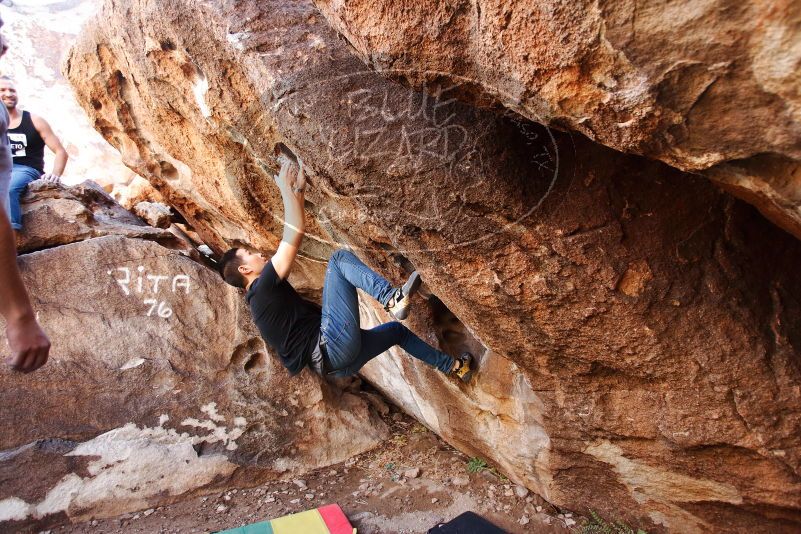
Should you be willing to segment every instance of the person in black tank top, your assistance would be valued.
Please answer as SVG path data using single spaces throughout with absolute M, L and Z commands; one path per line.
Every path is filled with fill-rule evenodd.
M 27 111 L 23 111 L 17 108 L 18 98 L 14 81 L 4 75 L 0 79 L 0 97 L 8 112 L 10 120 L 7 136 L 13 160 L 12 177 L 9 192 L 10 215 L 12 227 L 18 231 L 22 229 L 22 220 L 20 206 L 20 197 L 29 183 L 40 178 L 53 182 L 59 182 L 69 157 L 66 151 L 48 123 L 42 118 Z M 52 173 L 44 173 L 44 146 L 51 149 L 56 155 Z
M 404 286 L 397 288 L 366 265 L 351 252 L 343 249 L 335 251 L 329 260 L 323 287 L 322 307 L 300 297 L 287 279 L 304 235 L 304 192 L 305 180 L 302 162 L 293 163 L 290 156 L 278 157 L 282 168 L 276 179 L 284 202 L 285 220 L 283 238 L 275 254 L 268 261 L 262 254 L 242 248 L 231 248 L 220 259 L 220 273 L 227 283 L 246 290 L 246 300 L 263 339 L 278 355 L 291 375 L 298 374 L 307 366 L 324 377 L 331 375 L 342 377 L 356 374 L 367 362 L 397 345 L 416 358 L 447 374 L 451 374 L 465 382 L 470 381 L 472 356 L 466 353 L 455 358 L 431 346 L 398 321 L 407 318 L 411 298 L 421 283 L 419 275 L 414 271 Z M 366 330 L 360 329 L 358 288 L 377 300 L 397 320 Z
M 30 112 L 26 111 L 22 111 L 21 119 L 16 127 L 9 128 L 8 133 L 8 137 L 12 152 L 13 163 L 16 165 L 23 165 L 34 169 L 38 171 L 40 175 L 44 174 L 44 150 L 45 144 L 44 140 L 34 126 Z

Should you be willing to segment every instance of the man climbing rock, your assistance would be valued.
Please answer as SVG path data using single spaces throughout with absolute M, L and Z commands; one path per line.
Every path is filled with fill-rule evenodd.
M 9 202 L 12 227 L 18 231 L 22 229 L 22 220 L 20 206 L 20 197 L 29 183 L 40 178 L 52 182 L 59 182 L 67 163 L 68 154 L 46 120 L 39 116 L 17 108 L 18 98 L 16 87 L 12 79 L 3 75 L 0 79 L 0 97 L 10 117 L 8 136 L 13 162 L 12 175 L 9 192 L 10 198 Z M 44 149 L 46 145 L 55 155 L 52 173 L 44 174 Z
M 389 322 L 368 330 L 360 329 L 357 288 L 362 289 L 378 301 L 395 319 L 402 320 L 408 316 L 411 298 L 422 281 L 415 271 L 401 288 L 396 288 L 368 267 L 352 253 L 343 249 L 337 250 L 330 258 L 325 276 L 322 299 L 322 308 L 301 298 L 287 280 L 304 235 L 304 195 L 305 177 L 302 161 L 295 163 L 287 155 L 281 155 L 281 171 L 276 179 L 282 195 L 285 214 L 284 230 L 282 240 L 274 255 L 268 261 L 262 254 L 240 248 L 234 248 L 226 252 L 220 262 L 220 270 L 225 281 L 234 286 L 247 289 L 246 299 L 263 338 L 279 355 L 283 364 L 294 376 L 307 365 L 321 375 L 346 376 L 356 374 L 367 362 L 395 345 L 399 345 L 411 355 L 468 383 L 472 375 L 472 357 L 468 352 L 454 358 L 430 346 L 398 321 Z

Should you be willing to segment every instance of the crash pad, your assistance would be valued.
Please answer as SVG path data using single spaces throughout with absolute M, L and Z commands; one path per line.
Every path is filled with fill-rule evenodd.
M 331 504 L 319 508 L 285 516 L 279 518 L 243 526 L 219 532 L 218 534 L 296 534 L 300 533 L 309 534 L 356 534 L 356 529 L 352 527 L 349 521 L 339 506 L 335 504 Z

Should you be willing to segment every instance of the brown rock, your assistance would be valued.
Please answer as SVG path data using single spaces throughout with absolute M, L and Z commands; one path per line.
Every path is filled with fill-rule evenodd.
M 407 469 L 403 472 L 403 476 L 407 478 L 412 479 L 416 478 L 420 476 L 420 469 L 419 467 L 416 467 Z
M 137 175 L 132 175 L 131 180 L 125 183 L 115 184 L 110 192 L 111 196 L 126 209 L 131 209 L 140 202 L 145 202 L 164 203 L 163 197 L 152 185 L 143 178 Z
M 466 486 L 468 485 L 470 481 L 468 477 L 464 476 L 462 477 L 454 477 L 451 479 L 451 483 L 455 486 L 460 487 Z
M 308 2 L 191 3 L 187 0 L 146 0 L 130 6 L 108 1 L 99 22 L 87 30 L 67 61 L 66 72 L 96 126 L 216 250 L 239 242 L 270 250 L 279 241 L 281 201 L 273 182 L 273 147 L 283 142 L 309 166 L 308 231 L 297 273 L 308 292 L 320 291 L 327 255 L 336 244 L 349 243 L 365 261 L 397 283 L 414 268 L 420 272 L 433 298 L 418 301 L 408 324 L 424 339 L 451 353 L 472 350 L 479 367 L 474 384 L 459 384 L 395 349 L 369 363 L 362 374 L 400 406 L 464 452 L 484 458 L 513 480 L 562 507 L 619 517 L 653 532 L 793 531 L 801 524 L 801 374 L 798 364 L 801 347 L 801 282 L 795 274 L 801 259 L 801 243 L 767 223 L 754 209 L 697 177 L 639 157 L 624 155 L 577 136 L 573 137 L 457 102 L 431 98 L 364 69 Z M 386 314 L 364 298 L 363 327 L 387 320 Z
M 145 221 L 151 226 L 164 229 L 168 228 L 171 224 L 171 212 L 170 207 L 162 203 L 156 203 L 144 201 L 137 203 L 134 207 L 134 213 Z
M 69 187 L 59 184 L 52 184 L 41 181 L 35 181 L 30 184 L 21 202 L 23 217 L 23 231 L 19 234 L 17 249 L 21 253 L 70 243 L 107 235 L 120 235 L 157 241 L 172 248 L 186 248 L 184 244 L 171 233 L 148 226 L 117 203 L 95 183 L 88 181 Z
M 107 517 L 166 504 L 184 496 L 258 484 L 268 479 L 301 473 L 341 461 L 372 447 L 387 435 L 386 428 L 362 400 L 350 394 L 334 395 L 311 371 L 292 378 L 269 352 L 254 329 L 240 292 L 222 282 L 218 274 L 155 242 L 110 235 L 20 256 L 20 266 L 40 321 L 53 343 L 49 361 L 41 370 L 28 376 L 0 368 L 0 427 L 0 531 L 34 524 L 40 528 L 63 521 Z M 5 340 L 0 338 L 0 347 L 7 351 Z
M 440 91 L 483 106 L 502 107 L 541 123 L 571 129 L 615 149 L 656 158 L 684 170 L 709 170 L 707 176 L 757 207 L 772 220 L 801 239 L 801 50 L 801 4 L 795 2 L 771 3 L 729 0 L 669 2 L 642 8 L 627 0 L 606 1 L 598 6 L 576 1 L 432 0 L 418 2 L 314 0 L 317 6 L 369 67 L 433 93 Z

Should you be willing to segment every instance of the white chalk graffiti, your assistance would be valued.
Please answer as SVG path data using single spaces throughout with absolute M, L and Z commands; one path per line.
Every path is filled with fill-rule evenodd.
M 166 302 L 162 301 L 160 302 L 156 299 L 144 299 L 144 303 L 151 306 L 147 313 L 147 316 L 152 316 L 155 309 L 158 316 L 162 318 L 169 318 L 173 313 L 172 309 L 167 306 Z
M 160 289 L 158 284 L 163 280 L 168 280 L 170 277 L 166 275 L 160 275 L 144 274 L 145 268 L 140 265 L 137 269 L 138 273 L 136 280 L 136 292 L 141 294 L 146 291 L 145 285 L 144 281 L 153 282 L 149 292 L 154 293 L 158 293 Z M 127 267 L 120 267 L 106 272 L 111 275 L 116 271 L 121 271 L 125 274 L 125 278 L 114 278 L 122 289 L 125 295 L 130 295 L 131 291 L 129 287 L 132 281 L 131 274 L 131 269 Z M 171 292 L 175 293 L 178 288 L 183 288 L 187 294 L 190 292 L 190 276 L 183 274 L 172 276 Z
M 188 275 L 180 274 L 174 276 L 146 274 L 144 265 L 136 268 L 137 273 L 133 278 L 130 267 L 118 267 L 106 272 L 110 276 L 119 271 L 123 274 L 122 278 L 115 277 L 114 279 L 127 297 L 133 293 L 158 295 L 163 287 L 165 292 L 179 293 L 182 288 L 185 295 L 191 291 L 191 280 Z M 143 303 L 149 307 L 145 314 L 149 317 L 154 316 L 167 319 L 173 315 L 173 311 L 165 300 L 150 297 L 144 299 Z M 167 281 L 171 280 L 171 284 Z

